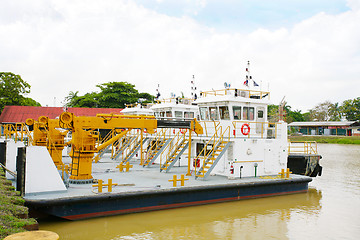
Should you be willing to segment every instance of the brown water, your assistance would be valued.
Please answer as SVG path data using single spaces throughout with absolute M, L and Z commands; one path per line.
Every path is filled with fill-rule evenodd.
M 242 239 L 360 239 L 360 145 L 328 145 L 320 144 L 318 148 L 323 157 L 321 164 L 323 168 L 323 176 L 312 179 L 308 193 L 241 201 L 228 203 L 223 203 L 177 209 L 108 217 L 79 221 L 63 221 L 41 222 L 39 228 L 56 232 L 60 235 L 60 240 L 105 239 L 119 240 L 126 239 Z

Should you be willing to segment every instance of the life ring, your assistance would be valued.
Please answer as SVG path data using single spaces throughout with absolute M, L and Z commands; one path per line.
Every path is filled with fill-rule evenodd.
M 250 132 L 250 128 L 249 124 L 246 123 L 242 125 L 241 130 L 242 134 L 244 135 L 248 135 Z M 246 126 L 246 130 L 245 128 Z

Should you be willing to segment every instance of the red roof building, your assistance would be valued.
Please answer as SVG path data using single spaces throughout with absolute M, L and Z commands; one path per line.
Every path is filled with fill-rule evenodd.
M 37 120 L 41 116 L 45 116 L 51 118 L 49 119 L 54 119 L 60 116 L 60 114 L 65 110 L 61 107 L 48 107 L 26 106 L 5 106 L 3 111 L 0 116 L 0 123 L 14 123 L 25 122 L 29 118 Z M 98 114 L 120 114 L 121 108 L 68 108 L 67 111 L 72 113 L 76 116 L 95 116 Z

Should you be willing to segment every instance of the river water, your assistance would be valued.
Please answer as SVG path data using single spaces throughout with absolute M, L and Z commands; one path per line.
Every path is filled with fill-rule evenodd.
M 95 239 L 99 240 L 160 239 L 287 239 L 360 239 L 360 145 L 350 145 L 318 144 L 318 151 L 323 157 L 320 164 L 324 167 L 322 176 L 314 178 L 310 184 L 308 193 L 304 193 L 285 196 L 273 197 L 207 205 L 177 209 L 116 216 L 78 221 L 54 221 L 40 222 L 40 229 L 54 231 L 60 235 L 60 240 L 88 240 Z

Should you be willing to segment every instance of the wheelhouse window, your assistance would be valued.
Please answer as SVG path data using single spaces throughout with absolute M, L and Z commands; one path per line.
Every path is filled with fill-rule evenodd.
M 219 117 L 217 107 L 209 107 L 210 117 L 211 120 L 219 120 Z
M 170 111 L 166 111 L 166 117 L 172 117 L 172 112 Z
M 184 118 L 194 118 L 194 112 L 184 112 Z
M 258 110 L 258 116 L 256 117 L 261 118 L 265 117 L 264 116 L 264 111 L 262 110 Z
M 254 107 L 243 107 L 243 120 L 254 120 Z
M 201 120 L 209 120 L 209 115 L 208 108 L 206 107 L 200 107 L 200 114 Z
M 228 106 L 221 106 L 219 107 L 220 119 L 225 120 L 230 120 L 230 118 Z
M 241 107 L 239 106 L 233 106 L 233 116 L 234 120 L 241 120 Z
M 175 117 L 178 118 L 182 118 L 182 112 L 180 111 L 175 111 Z

